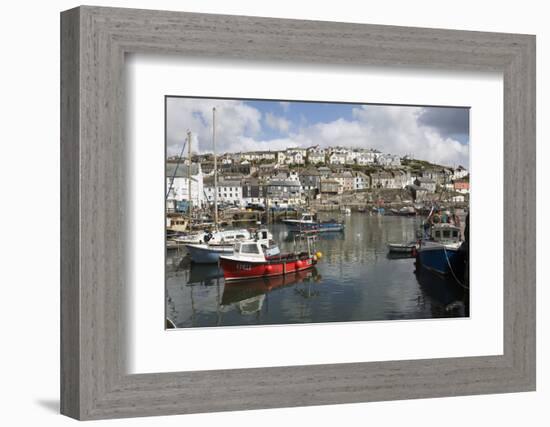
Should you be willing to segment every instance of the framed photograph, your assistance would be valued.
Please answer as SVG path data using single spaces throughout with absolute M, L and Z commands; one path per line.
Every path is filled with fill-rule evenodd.
M 469 108 L 362 104 L 334 102 L 211 98 L 167 96 L 166 101 L 166 284 L 166 315 L 169 326 L 178 328 L 441 318 L 469 317 L 468 238 L 470 180 L 469 167 Z
M 81 420 L 298 406 L 535 390 L 535 36 L 82 6 L 61 14 L 61 231 L 61 413 Z

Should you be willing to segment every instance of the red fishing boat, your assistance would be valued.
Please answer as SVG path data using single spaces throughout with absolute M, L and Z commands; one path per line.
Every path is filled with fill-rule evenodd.
M 320 254 L 312 254 L 308 240 L 308 251 L 281 254 L 277 246 L 272 241 L 268 246 L 259 241 L 243 241 L 235 244 L 233 255 L 220 256 L 220 264 L 226 281 L 247 279 L 285 275 L 309 269 L 315 265 Z

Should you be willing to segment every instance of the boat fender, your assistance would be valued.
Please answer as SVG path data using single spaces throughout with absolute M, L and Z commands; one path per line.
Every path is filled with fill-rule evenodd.
M 324 256 L 323 255 L 321 251 L 317 251 L 315 255 L 316 259 L 320 259 Z

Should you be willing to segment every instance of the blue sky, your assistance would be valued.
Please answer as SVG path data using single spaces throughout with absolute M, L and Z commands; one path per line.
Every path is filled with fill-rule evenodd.
M 290 102 L 258 101 L 243 101 L 264 114 L 264 126 L 262 126 L 262 135 L 267 139 L 271 139 L 285 136 L 285 133 L 273 128 L 268 125 L 265 118 L 270 114 L 283 117 L 291 123 L 290 130 L 296 132 L 301 127 L 318 123 L 328 123 L 342 118 L 351 120 L 354 105 L 350 104 L 325 103 L 309 102 Z
M 404 106 L 317 102 L 241 100 L 202 98 L 168 97 L 167 102 L 167 150 L 169 155 L 176 153 L 188 129 L 193 133 L 193 149 L 197 152 L 206 152 L 212 150 L 212 108 L 216 106 L 216 130 L 219 153 L 226 152 L 261 150 L 276 150 L 291 147 L 305 147 L 313 145 L 375 148 L 381 151 L 399 155 L 410 154 L 423 159 L 451 166 L 459 164 L 468 167 L 469 147 L 469 110 L 464 108 Z

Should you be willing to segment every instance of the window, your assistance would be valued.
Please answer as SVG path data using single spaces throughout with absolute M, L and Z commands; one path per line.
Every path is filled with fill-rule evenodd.
M 450 236 L 450 230 L 443 230 L 443 237 L 445 238 L 449 238 Z
M 241 253 L 255 254 L 259 254 L 260 253 L 258 248 L 256 244 L 243 244 L 241 247 Z
M 457 230 L 453 230 L 452 234 L 453 238 L 457 238 L 458 236 L 458 232 Z

